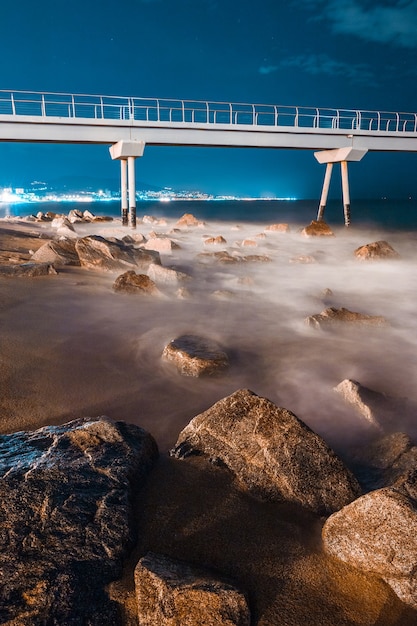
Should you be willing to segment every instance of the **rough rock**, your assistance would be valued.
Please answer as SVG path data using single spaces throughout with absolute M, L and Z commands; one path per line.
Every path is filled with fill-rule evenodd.
M 308 237 L 313 236 L 334 236 L 333 232 L 326 222 L 313 220 L 310 224 L 302 229 L 301 234 Z
M 364 245 L 356 249 L 354 252 L 355 257 L 361 260 L 395 259 L 400 257 L 399 253 L 387 242 L 383 240 Z
M 139 622 L 143 626 L 250 626 L 250 615 L 245 596 L 233 585 L 214 576 L 209 572 L 159 554 L 147 553 L 138 563 L 135 570 L 135 583 Z
M 13 278 L 16 277 L 31 278 L 57 274 L 57 272 L 53 265 L 46 263 L 35 263 L 30 262 L 26 263 L 13 265 L 0 265 L 0 275 Z
M 229 364 L 228 356 L 215 341 L 194 335 L 183 335 L 173 340 L 164 348 L 162 357 L 166 360 L 174 363 L 181 374 L 185 376 L 197 377 L 216 374 L 224 370 Z
M 197 219 L 194 215 L 186 213 L 176 222 L 175 226 L 180 228 L 183 227 L 190 227 L 203 226 L 204 224 L 205 223 Z
M 392 486 L 400 481 L 406 482 L 409 473 L 417 466 L 417 446 L 413 445 L 412 441 L 406 433 L 394 432 L 376 439 L 362 446 L 351 451 L 351 463 L 360 482 L 366 490 L 378 489 L 384 487 Z
M 157 456 L 157 447 L 152 437 L 139 427 L 102 418 L 81 418 L 62 426 L 48 426 L 33 432 L 21 432 L 0 436 L 0 570 L 2 582 L 0 592 L 0 622 L 21 625 L 62 624 L 117 625 L 122 624 L 115 604 L 104 591 L 107 584 L 121 575 L 123 560 L 134 539 L 131 499 L 134 487 L 142 482 Z
M 323 528 L 323 544 L 327 553 L 352 566 L 379 576 L 389 584 L 402 601 L 416 608 L 417 604 L 417 505 L 416 501 L 393 488 L 383 488 L 365 495 L 333 515 L 327 520 Z
M 57 241 L 53 240 L 49 241 L 42 245 L 31 257 L 31 261 L 38 263 L 52 263 L 55 265 L 63 265 L 80 266 L 80 261 L 75 248 L 75 241 L 72 239 L 61 239 Z
M 345 379 L 335 387 L 335 390 L 373 425 L 379 428 L 392 424 L 398 421 L 398 417 L 402 417 L 417 409 L 407 398 L 392 397 L 365 387 L 358 382 L 350 379 Z
M 386 326 L 388 323 L 386 319 L 382 316 L 376 316 L 364 314 L 357 312 L 353 312 L 345 308 L 328 307 L 319 314 L 312 315 L 305 319 L 306 324 L 315 328 L 327 328 L 332 325 L 337 324 L 351 324 L 361 326 Z
M 213 245 L 226 244 L 227 242 L 226 240 L 223 236 L 219 235 L 218 236 L 212 237 L 208 237 L 204 240 L 204 244 L 207 245 Z
M 188 274 L 156 264 L 149 265 L 148 275 L 155 283 L 166 284 L 177 284 L 186 280 L 190 278 Z
M 287 409 L 278 407 L 267 399 L 258 396 L 249 390 L 238 390 L 233 394 L 219 401 L 209 409 L 192 420 L 180 434 L 172 454 L 178 458 L 185 458 L 188 454 L 201 453 L 225 464 L 236 476 L 244 488 L 255 496 L 265 500 L 286 501 L 299 504 L 321 515 L 332 514 L 362 494 L 360 486 L 352 474 L 323 440 Z
M 91 269 L 99 269 L 109 271 L 115 271 L 125 268 L 138 268 L 147 270 L 150 264 L 155 263 L 160 263 L 160 258 L 158 253 L 153 251 L 147 251 L 130 247 L 120 240 L 111 241 L 97 235 L 90 235 L 76 241 L 75 248 L 80 260 L 81 266 Z
M 112 288 L 116 292 L 121 292 L 130 294 L 153 295 L 161 295 L 161 294 L 153 280 L 144 274 L 138 274 L 133 270 L 129 270 L 116 278 Z
M 174 241 L 167 237 L 152 237 L 144 244 L 143 248 L 147 250 L 153 250 L 163 254 L 172 254 L 172 251 L 179 248 L 179 245 L 174 242 Z
M 265 231 L 269 231 L 285 233 L 289 232 L 290 228 L 288 223 L 275 223 L 277 224 L 272 224 L 265 227 Z
M 243 247 L 255 247 L 257 246 L 257 242 L 255 240 L 251 239 L 243 239 L 240 245 Z
M 67 217 L 68 221 L 72 224 L 74 223 L 81 222 L 84 220 L 83 212 L 77 209 L 73 209 L 71 210 L 70 210 Z

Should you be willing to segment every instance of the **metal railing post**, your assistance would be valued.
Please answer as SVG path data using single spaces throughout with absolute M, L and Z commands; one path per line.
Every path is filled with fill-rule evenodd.
M 16 115 L 16 111 L 14 98 L 13 93 L 9 94 L 11 95 L 12 114 L 15 115 Z
M 42 94 L 41 99 L 41 113 L 44 118 L 46 116 L 45 99 L 44 94 Z

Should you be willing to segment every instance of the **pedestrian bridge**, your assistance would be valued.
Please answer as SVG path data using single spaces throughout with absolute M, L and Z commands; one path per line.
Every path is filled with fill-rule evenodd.
M 150 145 L 191 146 L 295 148 L 319 150 L 354 146 L 368 150 L 403 151 L 417 151 L 417 113 L 408 113 L 254 104 L 91 95 L 10 91 L 0 91 L 0 141 L 113 144 L 119 141 L 140 141 Z
M 347 161 L 359 161 L 367 151 L 402 151 L 417 152 L 417 113 L 412 113 L 255 104 L 76 94 L 11 91 L 0 90 L 0 142 L 21 142 L 109 144 L 112 158 L 121 160 L 121 190 L 123 223 L 127 223 L 129 212 L 132 226 L 136 226 L 135 158 L 142 156 L 145 145 L 176 146 L 232 147 L 318 150 L 315 155 L 319 162 L 327 164 L 318 218 L 322 219 L 334 162 L 341 162 L 343 196 L 346 226 L 350 223 L 350 205 L 347 172 Z

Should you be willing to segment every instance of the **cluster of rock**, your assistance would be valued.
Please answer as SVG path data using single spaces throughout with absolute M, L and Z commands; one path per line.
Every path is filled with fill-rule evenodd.
M 146 482 L 159 454 L 154 438 L 141 428 L 103 418 L 81 418 L 62 426 L 50 426 L 31 433 L 20 432 L 0 437 L 0 570 L 2 577 L 0 616 L 1 623 L 125 624 L 115 593 L 106 593 L 109 583 L 121 577 L 123 561 L 134 543 L 132 503 L 138 488 Z M 215 403 L 211 408 L 192 419 L 179 436 L 171 455 L 176 463 L 183 462 L 193 455 L 202 455 L 214 463 L 224 465 L 236 480 L 236 487 L 263 502 L 286 502 L 325 518 L 322 533 L 323 548 L 329 555 L 386 581 L 402 601 L 417 609 L 417 472 L 415 468 L 417 448 L 401 433 L 382 438 L 362 452 L 362 463 L 385 467 L 383 486 L 364 492 L 358 480 L 324 440 L 291 412 L 244 388 Z M 135 598 L 139 623 L 144 626 L 220 624 L 228 626 L 250 626 L 251 622 L 251 588 L 245 588 L 220 571 L 213 572 L 204 562 L 188 563 L 173 556 L 147 550 L 139 556 L 134 571 Z M 135 513 L 145 514 L 137 500 Z

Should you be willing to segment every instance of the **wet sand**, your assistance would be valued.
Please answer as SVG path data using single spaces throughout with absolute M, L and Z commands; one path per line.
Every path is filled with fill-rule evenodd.
M 409 625 L 417 623 L 416 613 L 402 605 L 385 584 L 326 558 L 320 547 L 320 519 L 285 505 L 261 505 L 239 492 L 228 473 L 197 458 L 179 463 L 165 455 L 190 419 L 236 389 L 247 387 L 294 412 L 340 453 L 346 456 L 349 446 L 374 436 L 369 424 L 332 390 L 343 378 L 354 378 L 373 389 L 416 400 L 416 298 L 412 282 L 416 258 L 414 237 L 379 232 L 339 232 L 336 237 L 318 241 L 303 238 L 294 228 L 290 234 L 267 233 L 265 238 L 255 239 L 265 226 L 209 223 L 205 226 L 173 233 L 181 248 L 162 258 L 163 265 L 172 265 L 191 274 L 188 300 L 177 299 L 173 289 L 161 287 L 165 298 L 145 298 L 113 293 L 112 286 L 117 274 L 65 267 L 55 276 L 29 279 L 0 277 L 0 431 L 4 433 L 65 422 L 76 417 L 104 415 L 138 424 L 153 434 L 163 455 L 138 499 L 140 541 L 127 566 L 123 583 L 113 585 L 113 594 L 123 601 L 128 614 L 133 615 L 132 570 L 139 557 L 149 549 L 211 566 L 234 577 L 249 592 L 258 625 Z M 219 378 L 195 379 L 181 377 L 172 365 L 161 361 L 162 350 L 168 341 L 183 333 L 204 334 L 221 343 L 232 361 L 227 373 Z M 3 220 L 0 224 L 0 263 L 23 262 L 54 233 L 49 224 Z M 304 318 L 332 304 L 371 314 L 387 316 L 390 328 L 318 333 L 304 326 Z M 400 261 L 365 266 L 353 260 L 352 251 L 359 245 L 386 237 L 402 256 Z M 269 254 L 272 262 L 219 265 L 210 258 L 196 255 L 225 248 L 240 255 Z M 116 221 L 110 224 L 74 224 L 79 236 L 97 232 L 107 237 L 131 234 Z M 165 225 L 138 224 L 138 232 L 170 232 L 175 220 Z M 416 424 L 406 416 L 400 416 L 397 428 L 417 438 Z M 205 245 L 203 235 L 224 235 L 228 243 L 220 248 Z M 294 256 L 312 254 L 318 262 L 307 264 L 289 262 Z M 238 246 L 246 236 L 258 242 L 256 248 Z M 321 295 L 329 287 L 334 296 Z

